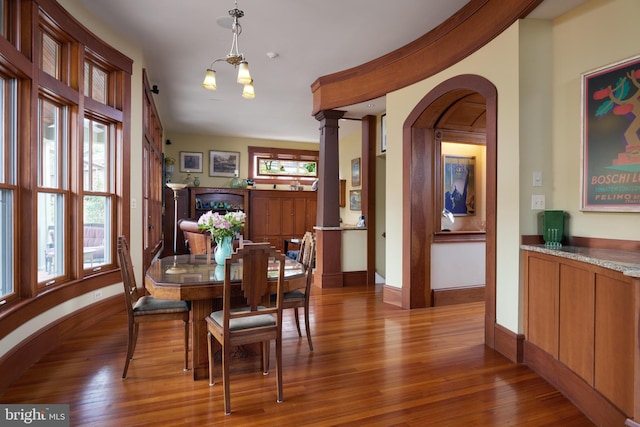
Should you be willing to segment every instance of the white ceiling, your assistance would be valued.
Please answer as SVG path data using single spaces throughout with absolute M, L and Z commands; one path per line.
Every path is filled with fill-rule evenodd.
M 226 63 L 216 63 L 218 90 L 209 91 L 202 88 L 204 73 L 214 60 L 226 56 L 231 46 L 232 31 L 217 24 L 217 19 L 228 17 L 228 10 L 235 8 L 234 0 L 77 0 L 107 24 L 142 49 L 151 85 L 158 85 L 159 93 L 155 97 L 165 131 L 187 133 L 237 136 L 292 141 L 319 142 L 318 122 L 311 116 L 312 104 L 311 84 L 319 77 L 362 64 L 403 46 L 428 32 L 462 7 L 468 0 L 326 0 L 322 2 L 307 0 L 238 0 L 238 6 L 246 15 L 239 20 L 243 31 L 239 38 L 240 50 L 248 60 L 256 91 L 256 99 L 248 100 L 241 97 L 242 86 L 235 82 L 236 69 Z M 559 15 L 587 0 L 546 0 L 532 15 L 538 18 L 548 19 Z M 349 117 L 360 117 L 367 114 L 379 114 L 385 111 L 384 98 L 346 108 Z M 278 53 L 277 59 L 269 59 L 268 52 Z

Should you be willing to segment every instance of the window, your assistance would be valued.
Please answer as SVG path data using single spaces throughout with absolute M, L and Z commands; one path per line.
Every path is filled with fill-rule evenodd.
M 108 104 L 109 73 L 92 62 L 85 61 L 84 70 L 84 90 L 85 96 L 89 97 L 100 103 Z
M 66 107 L 45 98 L 40 98 L 38 103 L 39 107 L 38 158 L 38 191 L 37 196 L 38 240 L 38 282 L 50 285 L 56 282 L 53 278 L 65 276 L 65 245 L 68 235 L 65 231 L 65 218 L 68 183 L 68 113 Z
M 0 76 L 0 115 L 3 119 L 0 123 L 0 299 L 4 302 L 6 298 L 15 293 L 14 251 L 13 245 L 15 224 L 14 220 L 15 212 L 14 194 L 16 189 L 16 150 L 17 84 L 14 79 L 8 79 Z
M 115 255 L 115 241 L 118 234 L 129 234 L 130 154 L 131 114 L 131 80 L 133 61 L 97 38 L 74 20 L 57 2 L 28 0 L 16 1 L 0 0 L 0 36 L 6 39 L 0 46 L 0 211 L 0 322 L 18 301 L 30 306 L 28 310 L 19 310 L 20 321 L 24 322 L 67 300 L 121 280 Z M 53 287 L 65 288 L 64 292 L 47 292 Z
M 61 52 L 61 44 L 45 31 L 41 31 L 40 46 L 40 67 L 43 71 L 57 79 L 60 79 L 61 73 L 61 60 L 60 56 Z
M 256 183 L 284 183 L 289 184 L 292 180 L 311 183 L 318 177 L 319 157 L 318 151 L 282 149 L 259 147 L 248 147 L 249 155 L 249 178 L 253 178 Z
M 83 177 L 84 194 L 83 201 L 83 268 L 95 271 L 100 270 L 102 265 L 112 264 L 111 231 L 111 225 L 114 221 L 113 209 L 115 205 L 113 160 L 114 154 L 114 145 L 115 125 L 102 122 L 89 118 L 84 118 Z

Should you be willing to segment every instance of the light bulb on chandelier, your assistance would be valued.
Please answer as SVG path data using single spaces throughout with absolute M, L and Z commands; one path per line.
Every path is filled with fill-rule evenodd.
M 204 80 L 202 85 L 205 89 L 212 90 L 217 90 L 216 76 L 216 72 L 212 67 L 217 62 L 223 61 L 232 65 L 238 69 L 237 82 L 243 86 L 242 98 L 251 99 L 255 97 L 255 91 L 247 62 L 243 54 L 239 52 L 238 37 L 243 30 L 238 20 L 244 16 L 244 12 L 238 9 L 236 0 L 234 9 L 228 11 L 229 15 L 233 18 L 233 23 L 231 27 L 233 33 L 231 48 L 226 57 L 214 60 L 206 71 Z

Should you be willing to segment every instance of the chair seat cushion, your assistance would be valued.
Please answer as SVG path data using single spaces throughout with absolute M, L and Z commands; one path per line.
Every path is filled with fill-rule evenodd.
M 305 294 L 301 290 L 298 289 L 283 293 L 283 298 L 285 301 L 290 300 L 300 300 L 304 301 L 305 299 Z
M 231 319 L 230 318 L 229 327 L 230 331 L 254 328 L 259 327 L 276 325 L 276 320 L 274 316 L 270 314 L 262 314 L 260 315 Z M 223 311 L 221 310 L 210 314 L 211 319 L 215 321 L 218 325 L 222 326 L 223 318 Z M 248 311 L 250 307 L 240 307 L 229 310 L 232 312 L 237 312 Z M 259 308 L 264 308 L 266 307 L 259 306 Z
M 149 295 L 143 296 L 137 300 L 134 306 L 133 311 L 134 316 L 138 316 L 161 313 L 173 313 L 189 311 L 189 304 L 185 301 L 156 299 Z
M 289 258 L 295 260 L 297 260 L 300 251 L 298 250 L 288 250 L 285 255 Z

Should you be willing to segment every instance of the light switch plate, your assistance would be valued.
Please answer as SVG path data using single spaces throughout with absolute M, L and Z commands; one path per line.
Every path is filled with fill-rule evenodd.
M 536 187 L 541 187 L 542 185 L 542 172 L 540 171 L 534 171 L 533 174 L 533 186 Z
M 532 195 L 531 204 L 531 209 L 534 210 L 544 210 L 545 208 L 545 196 L 543 195 Z

